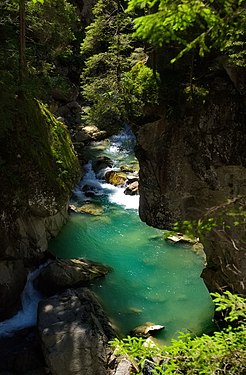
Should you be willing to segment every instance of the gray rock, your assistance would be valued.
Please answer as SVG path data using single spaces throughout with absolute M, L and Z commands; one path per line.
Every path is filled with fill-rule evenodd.
M 12 316 L 17 312 L 21 305 L 20 295 L 24 288 L 26 282 L 27 272 L 25 268 L 22 260 L 4 260 L 0 262 L 0 320 L 4 320 Z
M 102 170 L 108 168 L 106 167 L 110 167 L 110 169 L 113 165 L 113 161 L 109 158 L 105 156 L 100 156 L 102 157 L 99 157 L 95 160 L 92 163 L 92 167 L 94 171 L 96 174 Z
M 171 229 L 176 221 L 191 220 L 197 220 L 210 213 L 212 218 L 218 212 L 218 208 L 226 205 L 229 199 L 246 196 L 246 144 L 244 115 L 245 111 L 245 102 L 226 76 L 215 75 L 209 84 L 209 93 L 204 104 L 192 107 L 183 101 L 179 108 L 173 107 L 173 116 L 168 114 L 168 106 L 163 102 L 160 108 L 166 108 L 166 114 L 161 119 L 141 126 L 137 133 L 137 145 L 135 150 L 140 166 L 140 182 L 141 188 L 139 212 L 141 219 L 149 225 L 163 229 Z M 215 232 L 201 240 L 206 254 L 207 268 L 202 275 L 210 291 L 221 291 L 228 289 L 237 294 L 246 294 L 246 276 L 245 237 L 241 235 L 238 227 L 222 236 L 222 231 Z M 239 76 L 232 77 L 232 72 L 227 71 L 239 91 L 238 80 Z M 236 202 L 227 208 L 234 212 L 237 207 Z M 245 210 L 245 201 L 241 207 Z
M 87 126 L 81 126 L 78 131 L 75 137 L 75 141 L 77 142 L 81 142 L 98 141 L 103 139 L 106 138 L 106 131 L 102 130 L 93 125 Z
M 111 339 L 116 335 L 110 324 L 97 299 L 92 292 L 85 288 L 74 290 L 69 289 L 61 295 L 57 295 L 42 301 L 39 305 L 38 314 L 38 328 L 42 344 L 43 351 L 46 362 L 52 374 L 53 375 L 107 375 L 107 363 L 110 353 L 110 349 L 107 343 Z
M 138 326 L 131 331 L 131 335 L 133 336 L 142 337 L 147 337 L 151 335 L 153 335 L 159 331 L 164 329 L 165 327 L 161 325 L 156 325 L 155 323 L 147 322 L 143 324 L 139 326 Z
M 34 282 L 35 287 L 40 290 L 44 294 L 49 296 L 61 291 L 67 288 L 78 286 L 83 284 L 96 278 L 105 276 L 111 269 L 107 266 L 89 260 L 83 259 L 60 259 L 50 262 L 46 267 L 42 269 L 38 277 Z
M 130 375 L 131 373 L 132 368 L 132 364 L 128 356 L 122 356 L 117 359 L 117 366 L 114 375 Z

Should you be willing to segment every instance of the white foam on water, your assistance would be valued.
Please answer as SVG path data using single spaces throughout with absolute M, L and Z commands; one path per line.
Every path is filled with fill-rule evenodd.
M 34 271 L 28 274 L 27 281 L 21 297 L 22 309 L 18 311 L 18 313 L 11 318 L 4 321 L 0 322 L 0 337 L 7 337 L 13 335 L 15 331 L 17 331 L 24 328 L 31 327 L 36 325 L 37 317 L 37 312 L 38 304 L 42 298 L 41 294 L 34 288 L 33 283 L 34 280 L 38 275 L 43 267 L 47 266 L 47 262 L 46 264 L 42 265 Z
M 122 206 L 126 209 L 133 209 L 138 210 L 139 206 L 139 195 L 134 195 L 132 196 L 124 194 L 125 187 L 117 187 L 110 185 L 112 184 L 103 183 L 102 185 L 106 192 L 108 189 L 109 195 L 108 193 L 109 201 L 112 203 Z

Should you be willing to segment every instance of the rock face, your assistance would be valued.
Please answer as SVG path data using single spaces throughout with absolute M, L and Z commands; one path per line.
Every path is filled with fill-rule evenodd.
M 71 140 L 64 124 L 56 120 L 43 104 L 37 101 L 21 98 L 10 100 L 6 128 L 0 133 L 0 158 L 1 162 L 0 175 L 1 186 L 0 207 L 0 261 L 4 262 L 4 275 L 11 275 L 4 287 L 4 279 L 0 293 L 5 296 L 1 303 L 8 297 L 17 303 L 16 294 L 20 294 L 24 286 L 24 268 L 35 264 L 43 257 L 48 245 L 49 239 L 57 235 L 67 218 L 68 203 L 72 189 L 81 174 L 77 158 L 73 150 Z M 10 303 L 6 303 L 6 310 Z
M 36 329 L 32 328 L 28 328 L 18 332 L 15 336 L 6 338 L 0 338 L 0 345 L 1 349 L 0 354 L 0 374 L 14 374 L 37 375 L 46 375 L 51 374 L 45 364 L 41 349 L 39 338 L 37 334 Z
M 83 259 L 71 259 L 69 260 L 61 259 L 50 262 L 46 267 L 42 269 L 39 275 L 35 281 L 35 286 L 40 290 L 46 295 L 51 295 L 61 291 L 67 288 L 74 287 L 76 286 L 92 280 L 96 278 L 105 276 L 110 270 L 110 268 L 101 264 L 87 260 Z
M 0 262 L 0 320 L 3 320 L 16 313 L 18 308 L 20 307 L 20 295 L 25 286 L 27 274 L 27 270 L 25 269 L 24 264 L 22 260 L 5 260 Z
M 210 82 L 210 92 L 203 103 L 194 107 L 184 103 L 175 119 L 171 118 L 168 112 L 164 109 L 160 119 L 154 122 L 143 125 L 138 132 L 137 139 L 136 155 L 140 164 L 140 216 L 143 221 L 152 226 L 166 229 L 170 229 L 175 221 L 197 219 L 201 217 L 214 207 L 222 206 L 230 199 L 246 195 L 246 153 L 245 122 L 245 98 L 237 92 L 225 73 L 223 77 L 217 78 Z M 245 269 L 246 265 L 245 246 L 242 240 L 233 245 L 233 239 L 228 239 L 227 233 L 219 232 L 202 240 L 205 247 L 205 252 L 207 256 L 207 270 L 202 274 L 207 284 L 221 290 L 226 286 L 238 293 L 246 294 Z M 221 240 L 226 245 L 223 251 Z
M 69 290 L 60 295 L 57 295 L 42 301 L 39 306 L 38 319 L 38 329 L 42 343 L 43 351 L 47 365 L 51 371 L 52 375 L 59 375 L 63 374 L 70 375 L 106 375 L 109 350 L 107 342 L 115 336 L 115 334 L 94 294 L 87 289 Z

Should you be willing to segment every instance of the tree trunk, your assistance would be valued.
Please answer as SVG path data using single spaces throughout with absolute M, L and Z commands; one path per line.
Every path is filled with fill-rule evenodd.
M 19 0 L 19 81 L 21 89 L 22 91 L 22 88 L 26 72 L 26 58 L 25 51 L 26 47 L 25 32 L 25 1 L 27 0 Z

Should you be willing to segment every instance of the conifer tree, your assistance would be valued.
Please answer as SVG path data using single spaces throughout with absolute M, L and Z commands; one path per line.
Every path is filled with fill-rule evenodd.
M 136 72 L 142 70 L 135 67 L 141 60 L 144 64 L 137 65 L 144 69 L 148 76 L 152 78 L 149 90 L 155 91 L 157 98 L 157 87 L 152 70 L 145 66 L 146 58 L 143 48 L 139 48 L 137 41 L 132 38 L 132 17 L 125 14 L 125 1 L 116 0 L 99 0 L 93 9 L 94 21 L 87 27 L 86 36 L 81 46 L 81 53 L 85 60 L 85 66 L 81 75 L 82 92 L 83 96 L 88 102 L 89 106 L 85 116 L 87 122 L 95 124 L 102 128 L 108 128 L 111 126 L 118 125 L 125 121 L 129 121 L 129 117 L 134 117 L 139 111 L 139 107 L 144 104 L 141 100 L 139 93 L 134 85 L 135 79 L 138 75 Z M 144 92 L 145 88 L 144 86 L 146 80 L 143 82 L 138 82 Z M 137 113 L 133 108 L 138 108 Z

